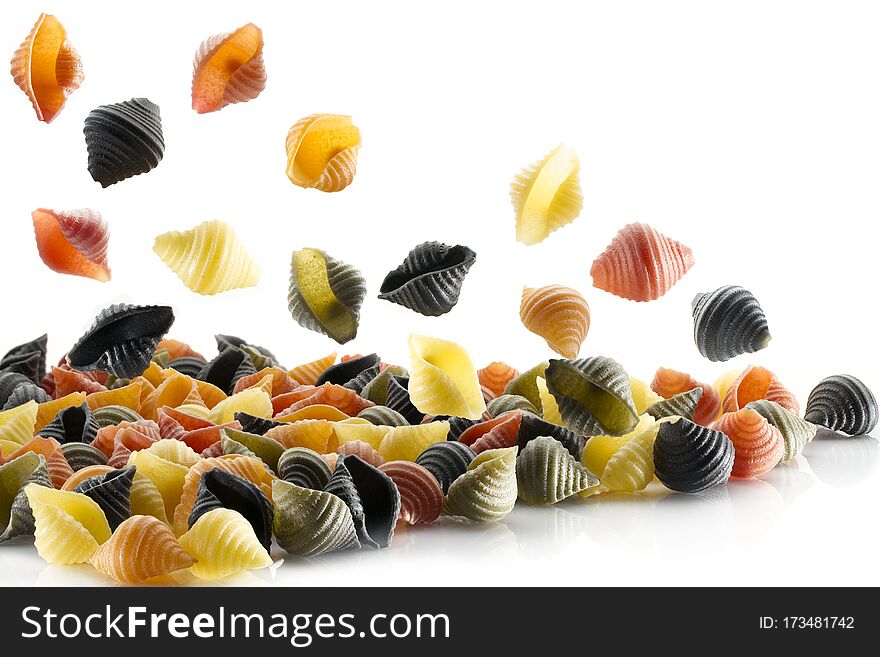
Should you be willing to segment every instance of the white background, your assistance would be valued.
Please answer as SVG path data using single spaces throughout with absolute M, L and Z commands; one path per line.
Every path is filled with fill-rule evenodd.
M 328 353 L 379 352 L 386 361 L 407 363 L 406 337 L 413 332 L 455 340 L 467 347 L 478 367 L 498 358 L 524 369 L 552 354 L 517 319 L 521 287 L 560 283 L 580 289 L 592 307 L 593 324 L 581 355 L 608 354 L 648 381 L 660 364 L 688 371 L 704 382 L 752 362 L 770 367 L 801 398 L 825 375 L 849 371 L 879 390 L 876 311 L 880 118 L 878 10 L 874 2 L 447 2 L 436 4 L 401 2 L 45 2 L 4 3 L 0 11 L 0 50 L 11 56 L 42 10 L 59 16 L 84 62 L 86 81 L 51 125 L 41 124 L 10 77 L 0 85 L 0 161 L 4 298 L 0 350 L 49 331 L 51 359 L 59 358 L 103 306 L 118 301 L 171 304 L 178 317 L 171 334 L 212 356 L 214 332 L 233 333 L 272 349 L 288 367 Z M 285 563 L 275 571 L 234 580 L 291 584 L 879 584 L 876 440 L 812 444 L 808 456 L 757 481 L 735 483 L 708 499 L 648 494 L 567 504 L 551 509 L 518 508 L 507 521 L 487 528 L 454 523 L 401 532 L 391 550 Z M 342 347 L 293 323 L 286 308 L 290 253 L 304 246 L 316 246 L 361 269 L 370 285 L 358 339 Z M 623 300 L 591 287 L 589 266 L 621 226 L 632 221 L 643 221 L 693 247 L 697 264 L 668 295 L 647 305 Z M 82 125 L 88 110 L 137 95 L 160 105 L 167 152 L 157 170 L 102 190 L 88 175 Z M 186 229 L 211 218 L 230 223 L 263 270 L 259 287 L 204 298 L 188 291 L 151 251 L 154 236 L 169 229 Z M 584 210 L 574 223 L 532 248 L 516 243 L 508 192 L 511 176 L 562 141 L 581 157 Z M 251 21 L 263 28 L 268 87 L 258 99 L 201 117 L 190 109 L 192 56 L 202 39 Z M 466 244 L 479 253 L 455 310 L 443 318 L 425 318 L 375 297 L 384 274 L 425 239 Z M 298 118 L 317 112 L 351 114 L 363 134 L 354 185 L 333 195 L 297 188 L 285 178 L 285 133 Z M 709 364 L 694 348 L 689 303 L 695 293 L 729 283 L 745 285 L 758 296 L 769 318 L 773 340 L 768 350 L 724 364 Z M 30 215 L 37 206 L 62 209 L 88 206 L 100 211 L 111 225 L 110 284 L 58 275 L 45 268 L 37 256 Z M 0 546 L 0 583 L 102 583 L 87 568 L 47 568 L 28 545 Z

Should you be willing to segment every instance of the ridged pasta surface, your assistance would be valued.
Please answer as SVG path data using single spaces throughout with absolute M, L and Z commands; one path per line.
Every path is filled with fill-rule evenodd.
M 863 382 L 854 376 L 844 374 L 831 376 L 824 379 L 813 389 L 809 396 L 805 413 L 805 419 L 811 422 L 835 431 L 841 431 L 850 435 L 867 434 L 874 430 L 878 422 L 878 406 L 875 396 Z
M 520 318 L 524 326 L 530 331 L 544 338 L 547 344 L 552 350 L 566 358 L 576 358 L 590 328 L 590 309 L 582 295 L 574 289 L 559 285 L 551 285 L 539 288 L 523 287 L 520 309 Z
M 288 553 L 303 557 L 317 556 L 338 550 L 355 549 L 360 546 L 350 510 L 343 500 L 331 493 L 302 487 L 290 482 L 281 480 L 273 482 L 273 498 L 275 502 L 274 533 L 279 546 Z
M 474 419 L 480 418 L 486 409 L 475 369 L 466 351 L 455 343 L 439 339 L 413 335 L 408 339 L 411 361 L 409 385 L 408 389 L 411 400 L 418 410 L 426 414 L 459 416 Z
M 745 478 L 756 477 L 767 472 L 773 468 L 783 459 L 785 451 L 783 438 L 779 431 L 757 412 L 751 409 L 745 408 L 739 411 L 724 413 L 711 427 L 727 435 L 733 443 L 735 455 L 731 476 Z
M 164 154 L 164 142 L 159 107 L 146 98 L 135 98 L 116 104 L 101 106 L 90 112 L 85 120 L 84 131 L 88 154 L 88 169 L 93 179 L 105 188 L 133 176 L 149 172 L 159 164 Z
M 257 538 L 249 522 L 237 512 L 223 508 L 217 508 L 205 514 L 178 541 L 185 551 L 195 558 L 196 562 L 191 568 L 191 572 L 198 578 L 210 580 L 218 580 L 245 570 L 265 568 L 273 564 L 269 554 Z
M 516 476 L 519 498 L 530 504 L 551 505 L 579 493 L 598 487 L 599 479 L 578 462 L 561 443 L 550 437 L 538 437 L 528 443 L 516 459 Z
M 767 347 L 771 338 L 767 320 L 763 310 L 754 295 L 747 289 L 737 286 L 727 285 L 710 292 L 698 294 L 692 301 L 692 312 L 694 323 L 694 339 L 700 353 L 713 362 L 726 361 L 743 354 L 756 352 Z
M 288 178 L 296 185 L 305 188 L 312 188 L 327 192 L 338 192 L 352 183 L 356 172 L 357 157 L 361 142 L 360 132 L 349 116 L 326 114 L 315 114 L 303 118 L 293 125 L 289 131 L 286 139 L 287 167 Z
M 671 490 L 683 493 L 696 493 L 724 483 L 729 479 L 734 463 L 734 446 L 729 437 L 720 431 L 701 426 L 683 418 L 661 423 L 653 447 L 654 472 L 662 484 Z
M 220 110 L 230 104 L 245 102 L 255 99 L 266 87 L 266 73 L 262 55 L 263 45 L 262 31 L 255 24 L 249 23 L 232 32 L 211 36 L 202 43 L 195 54 L 192 87 L 192 107 L 199 114 Z
M 135 515 L 120 524 L 107 542 L 100 546 L 91 559 L 92 565 L 100 572 L 123 584 L 136 584 L 191 567 L 196 560 L 181 546 L 172 532 L 163 522 L 149 515 Z
M 41 208 L 32 212 L 32 218 L 38 252 L 44 264 L 55 272 L 90 278 L 103 282 L 111 279 L 107 256 L 109 237 L 109 230 L 106 222 L 99 213 L 90 209 L 81 209 L 65 211 L 51 210 Z
M 505 518 L 513 509 L 518 495 L 516 469 L 517 447 L 511 447 L 497 450 L 489 450 L 477 456 L 468 466 L 468 470 L 451 484 L 447 493 L 445 510 L 449 515 L 461 516 L 476 522 L 495 522 Z

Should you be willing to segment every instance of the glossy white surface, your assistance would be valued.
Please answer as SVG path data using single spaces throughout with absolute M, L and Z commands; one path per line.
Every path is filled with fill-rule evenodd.
M 479 366 L 500 358 L 524 370 L 551 355 L 541 339 L 520 327 L 517 313 L 522 285 L 566 284 L 581 290 L 592 308 L 593 322 L 582 355 L 610 355 L 647 381 L 660 365 L 682 369 L 707 382 L 752 362 L 770 367 L 804 404 L 811 387 L 826 375 L 849 372 L 880 391 L 876 298 L 880 162 L 879 7 L 873 2 L 740 1 L 498 2 L 313 2 L 241 1 L 128 3 L 45 1 L 4 2 L 0 8 L 0 53 L 12 54 L 42 10 L 58 15 L 83 59 L 87 79 L 52 125 L 38 124 L 26 98 L 8 77 L 0 81 L 0 163 L 4 296 L 0 351 L 49 330 L 51 359 L 59 359 L 101 308 L 115 302 L 171 304 L 178 315 L 171 335 L 213 356 L 213 333 L 232 333 L 272 348 L 288 367 L 330 353 L 379 352 L 386 361 L 407 364 L 406 338 L 412 332 L 452 339 L 466 346 Z M 438 526 L 399 532 L 392 549 L 285 563 L 272 573 L 251 574 L 236 583 L 331 584 L 880 584 L 877 441 L 814 442 L 805 457 L 764 477 L 692 498 L 670 495 L 656 486 L 643 495 L 566 503 L 551 509 L 518 507 L 506 522 L 484 528 L 444 520 Z M 359 337 L 343 348 L 292 323 L 286 305 L 290 252 L 304 246 L 320 247 L 362 269 L 369 284 Z M 641 220 L 693 247 L 698 265 L 661 300 L 644 305 L 619 299 L 592 287 L 588 267 L 621 226 Z M 102 190 L 87 174 L 82 122 L 89 109 L 143 95 L 160 104 L 167 147 L 165 158 L 155 171 Z M 188 291 L 150 250 L 155 235 L 216 218 L 229 222 L 263 269 L 259 287 L 204 299 Z M 574 223 L 532 248 L 516 243 L 507 189 L 513 174 L 563 141 L 578 151 L 586 206 Z M 264 27 L 268 87 L 259 99 L 201 117 L 190 109 L 191 60 L 200 40 L 250 21 Z M 293 186 L 284 175 L 284 140 L 290 124 L 314 112 L 350 113 L 364 136 L 354 185 L 331 196 Z M 479 255 L 453 313 L 427 319 L 376 298 L 381 280 L 415 244 L 430 239 L 470 245 Z M 694 348 L 689 306 L 693 295 L 732 282 L 752 289 L 768 315 L 773 340 L 768 350 L 724 364 L 708 363 Z M 95 207 L 111 223 L 110 284 L 59 276 L 43 266 L 36 253 L 29 212 L 39 208 Z M 48 568 L 26 544 L 0 546 L 0 584 L 103 583 L 87 568 Z

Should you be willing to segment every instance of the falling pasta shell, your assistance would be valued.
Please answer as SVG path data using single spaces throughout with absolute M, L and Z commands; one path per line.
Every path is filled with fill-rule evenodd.
M 466 351 L 455 343 L 441 339 L 412 335 L 408 341 L 411 359 L 411 371 L 408 389 L 411 400 L 417 409 L 423 413 L 435 415 L 450 415 L 479 420 L 486 408 L 475 369 Z
M 451 515 L 464 517 L 476 522 L 496 522 L 507 516 L 514 508 L 518 493 L 516 471 L 517 447 L 511 447 L 502 449 L 488 450 L 477 456 L 468 466 L 468 470 L 450 485 L 446 498 L 445 512 Z
M 590 310 L 586 301 L 580 293 L 573 289 L 559 285 L 551 285 L 535 289 L 523 287 L 520 309 L 520 319 L 527 329 L 543 338 L 551 349 L 566 358 L 576 358 L 590 328 Z
M 109 235 L 107 224 L 98 212 L 88 209 L 61 211 L 40 208 L 32 212 L 32 217 L 38 251 L 41 259 L 54 272 L 90 278 L 102 282 L 110 281 L 111 276 L 107 261 L 107 250 Z
M 878 406 L 875 396 L 863 382 L 854 376 L 844 374 L 831 376 L 824 379 L 810 392 L 805 413 L 805 420 L 835 431 L 840 431 L 850 435 L 869 434 L 878 424 Z
M 169 329 L 175 319 L 172 309 L 166 306 L 138 306 L 126 304 L 116 304 L 106 308 L 99 313 L 93 325 L 76 343 L 67 354 L 67 361 L 71 368 L 85 371 L 98 370 L 109 372 L 119 377 L 132 377 L 140 375 L 148 367 L 157 344 Z
M 361 306 L 366 294 L 366 283 L 361 273 L 353 267 L 335 259 L 318 249 L 306 248 L 293 253 L 288 298 L 288 306 L 293 319 L 306 329 L 324 334 L 342 344 L 354 339 L 357 334 Z
M 420 244 L 412 249 L 401 264 L 387 275 L 381 285 L 379 299 L 390 301 L 426 316 L 440 316 L 449 312 L 458 302 L 461 289 L 468 271 L 476 261 L 476 253 L 466 246 L 459 245 L 451 246 L 433 241 Z
M 305 188 L 313 188 L 326 192 L 338 192 L 350 185 L 355 176 L 358 152 L 361 145 L 360 131 L 353 124 L 350 116 L 327 114 L 314 114 L 301 119 L 290 128 L 286 140 L 287 166 L 287 176 L 295 185 Z
M 158 166 L 164 154 L 164 142 L 159 107 L 146 98 L 135 98 L 117 104 L 101 106 L 90 112 L 85 121 L 84 131 L 88 154 L 88 169 L 93 179 L 105 188 L 128 178 L 148 172 Z
M 561 415 L 567 427 L 579 435 L 621 435 L 632 430 L 638 422 L 638 415 L 633 404 L 627 374 L 621 365 L 611 358 L 600 357 L 572 360 L 551 360 L 546 372 L 546 381 L 549 390 L 557 401 Z
M 713 424 L 712 428 L 725 434 L 732 441 L 734 449 L 734 462 L 731 476 L 743 478 L 757 477 L 774 468 L 785 457 L 784 441 L 780 432 L 755 410 L 744 408 L 738 411 L 725 413 Z
M 494 394 L 496 399 L 504 394 L 506 386 L 521 373 L 517 370 L 504 362 L 494 361 L 477 372 L 479 382 L 482 387 L 488 388 Z
M 55 16 L 42 13 L 27 38 L 15 52 L 11 62 L 11 73 L 16 84 L 29 98 L 39 120 L 49 123 L 59 114 L 64 107 L 68 96 L 82 84 L 84 76 L 80 57 L 69 41 L 65 29 Z
M 632 223 L 621 229 L 606 249 L 592 264 L 591 271 L 594 286 L 620 297 L 636 301 L 649 301 L 658 299 L 670 290 L 696 262 L 690 248 L 660 233 L 646 224 Z
M 25 453 L 0 465 L 0 516 L 6 523 L 0 526 L 0 544 L 18 536 L 29 536 L 34 534 L 35 527 L 34 518 L 24 488 L 30 484 L 52 488 L 52 484 L 44 457 L 33 452 Z
M 729 360 L 739 355 L 756 352 L 767 347 L 771 339 L 767 319 L 759 303 L 753 294 L 743 287 L 728 285 L 719 288 L 711 292 L 698 294 L 692 301 L 692 312 L 694 324 L 694 339 L 700 353 L 711 361 L 716 362 Z
M 658 420 L 671 416 L 678 416 L 693 421 L 696 410 L 703 393 L 703 388 L 698 386 L 691 390 L 674 395 L 669 398 L 653 403 L 645 409 L 645 413 Z
M 302 487 L 287 481 L 274 481 L 273 486 L 273 498 L 275 502 L 274 533 L 279 546 L 288 553 L 303 557 L 313 557 L 338 550 L 357 549 L 359 545 L 351 512 L 344 501 L 331 493 Z
M 248 254 L 230 226 L 217 220 L 205 222 L 187 231 L 170 231 L 157 236 L 152 249 L 191 291 L 204 295 L 212 295 L 235 289 L 257 286 L 260 276 L 259 266 Z
M 545 239 L 554 231 L 572 222 L 581 212 L 583 201 L 579 179 L 580 163 L 574 150 L 564 145 L 559 145 L 541 160 L 522 170 L 512 181 L 510 194 L 516 217 L 516 240 L 528 245 L 537 244 Z
M 674 418 L 668 422 L 661 423 L 653 446 L 654 473 L 663 485 L 673 491 L 684 493 L 696 493 L 724 483 L 730 478 L 734 462 L 734 446 L 729 437 L 720 431 L 701 426 L 683 418 Z
M 439 482 L 431 472 L 424 467 L 413 462 L 400 460 L 387 462 L 379 466 L 379 470 L 389 476 L 396 486 L 400 495 L 400 519 L 410 525 L 428 524 L 440 517 L 444 507 L 444 493 Z
M 516 476 L 519 498 L 529 504 L 544 505 L 552 505 L 574 495 L 598 487 L 599 479 L 576 460 L 561 443 L 553 438 L 542 436 L 530 441 L 520 452 L 516 460 Z
M 750 402 L 764 399 L 775 402 L 796 415 L 799 415 L 799 405 L 796 398 L 781 382 L 773 372 L 763 367 L 749 365 L 727 388 L 722 401 L 722 412 L 727 413 L 732 413 L 744 408 Z
M 816 425 L 800 418 L 775 402 L 764 400 L 747 403 L 746 408 L 756 411 L 761 415 L 773 426 L 778 429 L 783 438 L 785 450 L 783 460 L 788 461 L 801 453 L 806 445 L 814 438 L 817 432 Z
M 262 56 L 263 38 L 261 29 L 251 22 L 232 32 L 211 36 L 200 45 L 195 55 L 192 88 L 192 108 L 199 114 L 220 110 L 230 104 L 253 100 L 264 90 L 266 83 L 266 73 Z

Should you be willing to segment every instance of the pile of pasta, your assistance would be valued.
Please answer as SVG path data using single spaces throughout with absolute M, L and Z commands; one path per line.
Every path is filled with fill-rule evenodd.
M 245 570 L 265 568 L 285 554 L 308 558 L 334 551 L 389 548 L 397 526 L 434 524 L 444 516 L 478 524 L 503 520 L 518 503 L 549 505 L 567 499 L 640 492 L 655 480 L 675 492 L 693 493 L 723 484 L 731 477 L 755 477 L 798 455 L 819 430 L 869 433 L 877 424 L 877 403 L 871 392 L 853 376 L 828 377 L 813 390 L 803 419 L 796 399 L 769 369 L 751 366 L 706 385 L 681 372 L 660 368 L 650 384 L 632 377 L 612 358 L 551 359 L 522 372 L 500 361 L 476 370 L 466 350 L 451 341 L 412 335 L 408 367 L 383 362 L 377 354 L 336 357 L 336 353 L 290 368 L 281 365 L 271 351 L 230 335 L 216 335 L 218 353 L 209 360 L 184 343 L 164 337 L 175 317 L 169 307 L 116 305 L 106 309 L 56 366 L 47 367 L 47 336 L 12 348 L 0 361 L 0 542 L 32 538 L 38 554 L 51 564 L 87 563 L 117 582 L 175 581 L 175 574 L 187 572 L 197 578 L 220 579 Z

